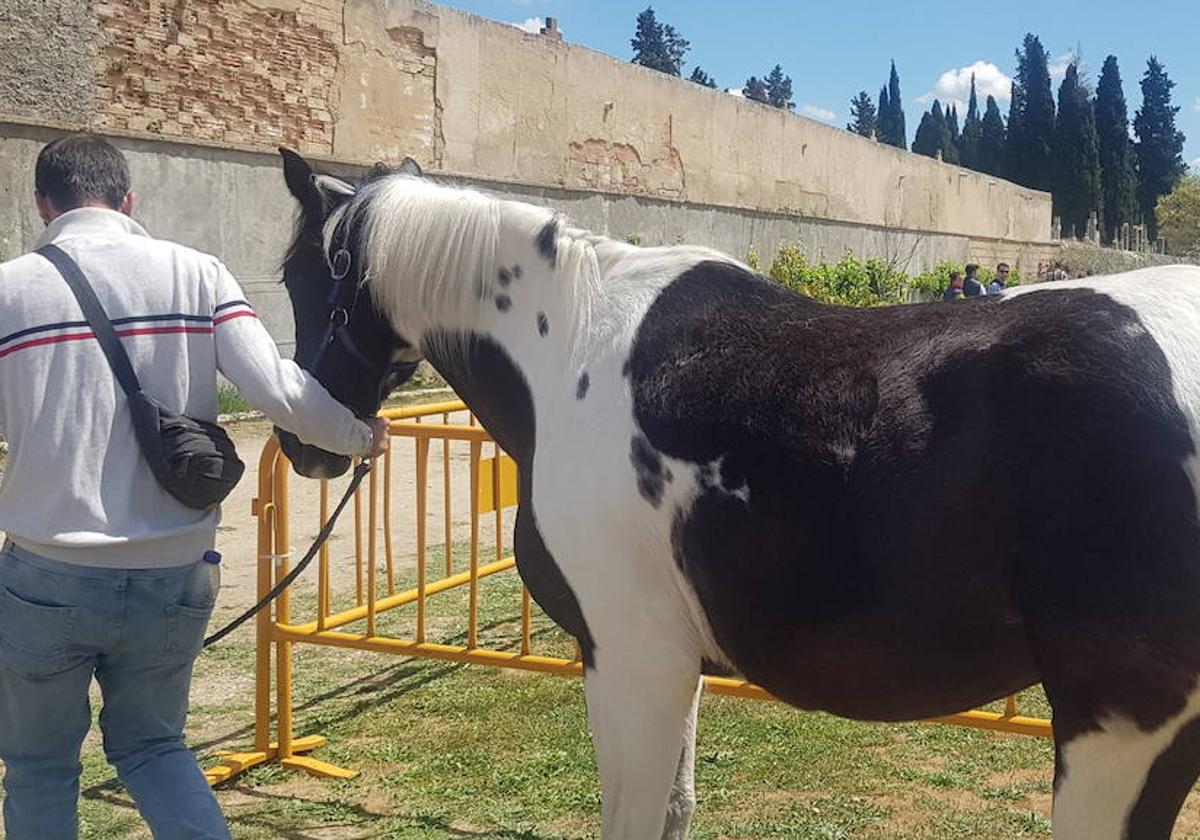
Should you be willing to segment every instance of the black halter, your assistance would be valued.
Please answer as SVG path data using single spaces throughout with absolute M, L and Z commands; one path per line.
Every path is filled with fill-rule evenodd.
M 318 375 L 320 365 L 329 347 L 338 342 L 351 358 L 373 375 L 383 375 L 391 366 L 387 364 L 378 364 L 370 360 L 358 347 L 348 329 L 348 325 L 357 307 L 363 285 L 362 281 L 349 279 L 352 262 L 351 252 L 343 244 L 333 255 L 331 262 L 331 274 L 333 282 L 328 301 L 331 306 L 330 320 L 306 369 L 314 375 Z

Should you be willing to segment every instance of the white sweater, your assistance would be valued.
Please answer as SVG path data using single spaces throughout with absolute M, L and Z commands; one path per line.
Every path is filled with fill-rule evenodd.
M 160 488 L 138 448 L 124 395 L 68 286 L 49 262 L 34 253 L 0 264 L 0 430 L 10 446 L 0 497 L 0 527 L 17 545 L 49 558 L 82 565 L 132 569 L 176 566 L 196 561 L 214 544 L 219 511 L 202 512 L 185 507 Z M 37 245 L 54 242 L 77 261 L 118 330 L 144 390 L 173 410 L 211 421 L 217 416 L 217 370 L 235 385 L 247 402 L 306 442 L 343 454 L 363 454 L 370 448 L 371 430 L 294 363 L 283 359 L 232 276 L 216 258 L 170 242 L 153 239 L 133 219 L 111 210 L 83 207 L 60 216 L 49 225 Z M 256 452 L 241 452 L 251 482 Z

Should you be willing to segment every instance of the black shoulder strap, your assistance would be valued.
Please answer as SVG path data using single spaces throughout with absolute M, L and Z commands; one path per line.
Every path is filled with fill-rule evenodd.
M 142 390 L 139 381 L 133 369 L 128 355 L 114 329 L 110 320 L 87 279 L 75 261 L 56 245 L 48 244 L 35 251 L 51 262 L 61 275 L 73 293 L 109 362 L 111 368 L 125 393 L 130 396 Z

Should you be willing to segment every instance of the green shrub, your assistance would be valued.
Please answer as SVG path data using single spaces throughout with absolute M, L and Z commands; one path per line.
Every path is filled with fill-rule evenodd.
M 905 303 L 915 299 L 929 299 L 938 297 L 949 284 L 951 272 L 964 272 L 964 266 L 946 260 L 934 268 L 914 277 L 877 258 L 861 260 L 848 250 L 837 263 L 812 263 L 800 249 L 794 246 L 784 246 L 777 254 L 767 274 L 773 279 L 809 297 L 832 304 L 852 306 L 881 306 Z M 995 278 L 992 270 L 980 267 L 979 279 L 985 286 Z M 747 257 L 747 264 L 756 271 L 760 271 L 760 258 L 752 250 Z M 1021 282 L 1015 268 L 1010 274 L 1009 287 Z

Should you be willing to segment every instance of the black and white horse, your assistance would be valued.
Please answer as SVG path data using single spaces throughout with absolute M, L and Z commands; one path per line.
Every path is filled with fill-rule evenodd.
M 741 674 L 794 705 L 867 720 L 912 720 L 961 711 L 1042 681 L 1052 707 L 1057 751 L 1053 824 L 1058 840 L 1149 840 L 1169 837 L 1179 808 L 1200 772 L 1200 468 L 1200 267 L 1156 268 L 1124 276 L 1028 287 L 972 302 L 858 310 L 824 305 L 793 293 L 722 254 L 696 247 L 640 248 L 570 228 L 549 210 L 429 182 L 411 165 L 352 184 L 313 172 L 302 158 L 285 152 L 285 180 L 302 207 L 297 235 L 284 269 L 297 323 L 297 354 L 339 400 L 365 414 L 376 412 L 397 363 L 427 357 L 519 464 L 520 498 L 514 541 L 519 571 L 538 603 L 583 646 L 587 703 L 603 790 L 603 837 L 630 840 L 684 837 L 693 809 L 692 766 L 699 677 L 704 662 Z M 339 474 L 346 462 L 284 436 L 284 450 L 307 475 Z

